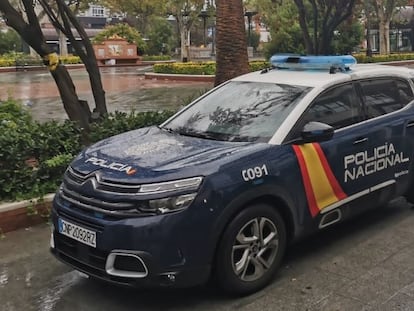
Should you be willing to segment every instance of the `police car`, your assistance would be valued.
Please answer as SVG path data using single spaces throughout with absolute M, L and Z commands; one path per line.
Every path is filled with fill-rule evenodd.
M 275 55 L 272 59 L 273 68 L 240 76 L 209 91 L 159 126 L 139 129 L 106 139 L 88 148 L 78 155 L 65 172 L 63 182 L 55 197 L 52 210 L 53 230 L 51 238 L 51 251 L 58 259 L 95 278 L 121 285 L 140 286 L 190 286 L 202 283 L 213 277 L 224 290 L 239 294 L 247 294 L 259 290 L 273 279 L 289 243 L 314 232 L 343 221 L 368 209 L 385 203 L 396 196 L 405 195 L 413 201 L 414 108 L 413 101 L 414 71 L 401 67 L 355 64 L 353 56 L 309 57 Z

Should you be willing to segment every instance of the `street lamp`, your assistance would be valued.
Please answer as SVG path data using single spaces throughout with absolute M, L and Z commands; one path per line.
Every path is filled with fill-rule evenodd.
M 181 48 L 182 62 L 187 62 L 189 57 L 190 34 L 190 33 L 188 29 L 189 18 L 189 13 L 185 10 L 181 13 L 183 28 L 182 36 L 181 40 L 182 40 Z
M 198 16 L 202 18 L 203 20 L 203 44 L 205 48 L 206 46 L 206 21 L 209 16 L 208 12 L 206 10 L 202 10 L 199 14 Z
M 246 16 L 248 20 L 248 46 L 251 47 L 252 45 L 251 39 L 251 35 L 252 17 L 256 15 L 259 12 L 253 11 L 247 11 L 246 9 L 244 16 Z

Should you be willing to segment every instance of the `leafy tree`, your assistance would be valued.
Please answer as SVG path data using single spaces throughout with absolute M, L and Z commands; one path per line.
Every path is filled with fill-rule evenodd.
M 189 48 L 190 44 L 189 40 L 191 28 L 192 28 L 194 23 L 198 18 L 199 14 L 205 5 L 205 0 L 167 0 L 166 3 L 166 13 L 175 17 L 178 33 L 180 34 L 181 50 L 181 57 L 183 61 L 187 61 L 189 58 Z
M 273 0 L 255 0 L 248 3 L 259 12 L 261 20 L 269 28 L 271 41 L 265 45 L 265 53 L 267 58 L 276 53 L 293 53 L 302 54 L 306 52 L 304 47 L 302 33 L 298 20 L 298 11 L 296 5 L 291 1 L 285 1 L 281 3 Z
M 355 48 L 359 46 L 363 38 L 363 25 L 357 20 L 353 20 L 351 19 L 339 25 L 337 32 L 335 30 L 335 35 L 332 44 L 334 54 L 346 54 L 354 52 Z
M 94 43 L 101 43 L 105 40 L 114 36 L 118 36 L 123 38 L 129 42 L 137 45 L 140 50 L 145 51 L 146 49 L 146 42 L 142 39 L 140 34 L 135 28 L 131 27 L 127 24 L 118 23 L 120 24 L 108 26 L 102 31 L 95 36 L 93 40 Z
M 332 51 L 331 44 L 334 37 L 334 32 L 340 24 L 352 16 L 354 6 L 357 0 L 350 0 L 346 1 L 336 0 L 294 0 L 299 12 L 299 23 L 302 30 L 306 51 L 309 54 L 330 54 Z
M 165 1 L 161 0 L 142 0 L 138 1 L 134 0 L 101 0 L 100 3 L 110 9 L 112 13 L 117 14 L 125 15 L 127 23 L 136 27 L 139 31 L 139 32 L 145 36 L 147 35 L 148 28 L 150 24 L 150 21 L 153 16 L 165 14 L 166 9 L 166 5 Z
M 22 47 L 22 42 L 18 34 L 13 30 L 9 30 L 5 32 L 0 32 L 0 54 L 4 54 L 13 51 L 21 51 Z
M 216 13 L 217 17 L 216 26 L 216 44 L 217 48 L 215 85 L 218 85 L 236 76 L 249 72 L 248 62 L 247 47 L 245 24 L 242 0 L 216 0 Z
M 166 54 L 170 53 L 172 48 L 175 44 L 175 40 L 173 30 L 171 26 L 168 21 L 163 18 L 157 17 L 159 18 L 154 18 L 154 22 L 150 24 L 150 28 L 148 32 L 148 37 L 149 41 L 147 42 L 148 48 L 147 52 L 149 55 Z
M 408 1 L 404 0 L 368 0 L 366 4 L 367 8 L 370 4 L 373 7 L 377 17 L 379 26 L 379 39 L 380 54 L 390 54 L 390 42 L 389 37 L 390 23 L 393 16 L 398 7 L 406 5 Z
M 252 31 L 250 34 L 250 39 L 248 34 L 246 34 L 246 41 L 249 42 L 250 40 L 250 46 L 254 48 L 252 49 L 256 51 L 260 43 L 260 34 L 255 31 Z
M 77 121 L 81 127 L 87 130 L 89 129 L 90 115 L 89 107 L 79 100 L 75 88 L 74 84 L 65 66 L 61 65 L 58 56 L 52 52 L 46 41 L 41 29 L 33 0 L 21 0 L 23 10 L 21 11 L 8 0 L 2 0 L 0 3 L 0 12 L 2 13 L 7 25 L 11 27 L 21 36 L 23 40 L 39 54 L 47 65 L 60 93 L 65 111 L 66 111 L 70 120 Z M 64 0 L 55 0 L 57 10 L 50 6 L 46 0 L 37 0 L 40 4 L 54 26 L 65 34 L 84 63 L 89 75 L 91 85 L 95 100 L 97 114 L 100 115 L 106 114 L 106 110 L 105 93 L 103 89 L 99 71 L 93 49 L 85 31 L 79 23 L 74 14 Z M 72 31 L 73 26 L 82 38 L 81 42 L 77 41 Z

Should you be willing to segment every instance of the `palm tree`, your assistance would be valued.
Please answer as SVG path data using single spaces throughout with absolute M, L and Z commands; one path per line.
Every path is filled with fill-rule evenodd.
M 216 14 L 217 18 L 216 25 L 216 70 L 215 85 L 218 85 L 230 79 L 242 74 L 249 72 L 246 34 L 242 0 L 216 0 Z

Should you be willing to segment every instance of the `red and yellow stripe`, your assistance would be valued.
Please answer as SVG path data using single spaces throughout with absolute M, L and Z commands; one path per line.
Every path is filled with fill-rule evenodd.
M 314 217 L 324 208 L 346 198 L 347 196 L 343 191 L 340 185 L 334 175 L 327 160 L 323 151 L 318 143 L 308 143 L 310 144 L 298 145 L 294 145 L 293 148 L 296 154 L 299 164 L 305 189 L 307 200 L 312 217 Z

